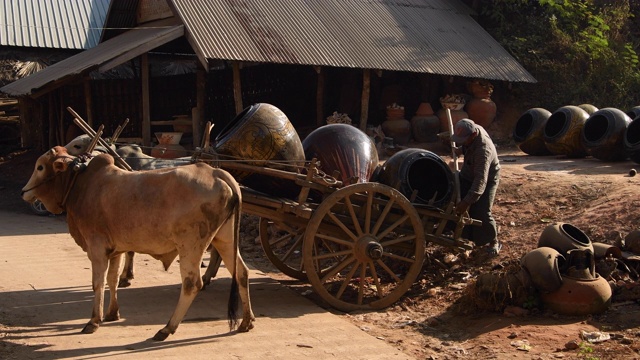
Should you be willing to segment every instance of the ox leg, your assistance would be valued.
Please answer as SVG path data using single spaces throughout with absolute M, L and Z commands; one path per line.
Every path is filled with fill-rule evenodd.
M 93 252 L 89 249 L 88 253 L 92 264 L 92 286 L 94 294 L 94 300 L 92 314 L 90 321 L 85 326 L 82 331 L 82 333 L 94 333 L 99 327 L 103 317 L 104 295 L 105 278 L 108 267 L 108 258 L 103 254 L 98 255 L 100 250 Z M 101 250 L 104 254 L 104 249 Z
M 231 220 L 226 225 L 222 227 L 213 242 L 226 266 L 232 274 L 231 270 L 235 260 L 236 267 L 235 278 L 238 284 L 238 288 L 243 308 L 243 319 L 237 330 L 240 332 L 246 332 L 254 327 L 253 322 L 255 319 L 252 309 L 249 294 L 249 271 L 240 254 L 238 249 L 234 248 L 234 232 Z
M 130 286 L 131 284 L 130 280 L 134 279 L 134 266 L 133 264 L 135 252 L 131 251 L 126 253 L 126 257 L 125 262 L 124 269 L 120 276 L 120 278 L 118 286 L 121 288 L 125 288 Z
M 120 267 L 122 263 L 122 260 L 125 254 L 120 254 L 109 259 L 109 266 L 107 276 L 107 284 L 109 288 L 110 298 L 107 312 L 104 319 L 105 322 L 120 320 L 119 305 L 117 299 L 117 295 L 118 279 L 120 272 Z
M 203 288 L 210 284 L 211 280 L 216 276 L 218 271 L 221 264 L 222 259 L 217 250 L 215 246 L 211 246 L 210 256 L 210 260 L 207 268 L 202 278 L 203 282 Z
M 181 292 L 177 305 L 171 318 L 166 326 L 156 333 L 152 340 L 162 341 L 175 332 L 181 322 L 194 299 L 197 294 L 203 286 L 202 279 L 200 275 L 200 266 L 204 249 L 190 250 L 188 255 L 181 251 L 179 260 L 182 283 Z

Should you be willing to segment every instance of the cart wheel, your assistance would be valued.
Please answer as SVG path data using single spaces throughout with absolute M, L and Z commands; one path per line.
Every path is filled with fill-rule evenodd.
M 304 269 L 302 257 L 302 248 L 304 229 L 299 229 L 295 226 L 291 227 L 280 223 L 275 223 L 265 218 L 260 218 L 259 227 L 260 240 L 265 254 L 272 264 L 283 273 L 296 279 L 306 281 L 307 279 Z
M 36 215 L 43 216 L 50 214 L 49 212 L 41 201 L 36 199 L 33 203 L 30 204 L 31 208 L 31 209 Z
M 315 211 L 308 224 L 304 236 L 303 255 L 306 274 L 315 291 L 333 307 L 342 311 L 381 309 L 393 304 L 411 287 L 421 270 L 425 254 L 425 235 L 419 215 L 407 198 L 394 188 L 378 183 L 359 183 L 342 188 L 328 196 Z

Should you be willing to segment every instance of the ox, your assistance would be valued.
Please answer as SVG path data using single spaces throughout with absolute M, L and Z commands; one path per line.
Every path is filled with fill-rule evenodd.
M 103 319 L 105 277 L 111 293 L 104 321 L 118 320 L 120 316 L 117 298 L 117 282 L 124 253 L 130 251 L 148 254 L 161 261 L 166 270 L 178 256 L 182 281 L 181 293 L 176 307 L 167 325 L 155 334 L 154 340 L 163 340 L 175 332 L 195 297 L 203 285 L 200 268 L 204 250 L 212 243 L 233 275 L 227 313 L 231 330 L 237 323 L 238 293 L 243 305 L 243 319 L 237 330 L 244 333 L 253 327 L 254 316 L 249 299 L 248 269 L 238 252 L 239 226 L 242 200 L 239 185 L 229 173 L 202 163 L 179 167 L 141 172 L 128 172 L 115 166 L 113 157 L 103 154 L 92 159 L 85 169 L 76 157 L 69 155 L 64 147 L 56 146 L 37 159 L 34 172 L 22 191 L 23 200 L 29 201 L 40 200 L 50 212 L 58 214 L 66 210 L 69 232 L 76 242 L 87 254 L 91 262 L 94 299 L 92 316 L 81 332 L 90 334 L 96 331 Z M 157 194 L 172 194 L 181 201 L 169 206 L 169 200 Z

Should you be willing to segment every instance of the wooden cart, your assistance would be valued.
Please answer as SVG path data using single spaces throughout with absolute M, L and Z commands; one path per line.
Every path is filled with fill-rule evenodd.
M 259 236 L 266 255 L 279 270 L 296 279 L 309 281 L 319 296 L 334 308 L 344 311 L 385 308 L 400 299 L 412 285 L 422 270 L 426 245 L 430 243 L 458 250 L 472 249 L 473 244 L 461 238 L 463 226 L 477 225 L 481 222 L 455 214 L 453 201 L 444 209 L 412 202 L 395 188 L 376 182 L 365 182 L 344 186 L 341 181 L 320 171 L 314 161 L 309 161 L 295 169 L 289 164 L 279 164 L 272 161 L 264 161 L 223 158 L 215 154 L 208 143 L 209 136 L 204 136 L 203 144 L 192 156 L 193 161 L 206 162 L 230 171 L 258 174 L 295 183 L 301 189 L 296 200 L 271 196 L 242 186 L 243 212 L 259 217 Z M 76 122 L 88 134 L 98 138 L 93 142 L 108 145 L 100 136 L 101 129 L 97 134 L 73 112 Z M 110 152 L 119 163 L 124 163 L 115 152 Z M 211 131 L 211 124 L 206 124 L 205 135 Z

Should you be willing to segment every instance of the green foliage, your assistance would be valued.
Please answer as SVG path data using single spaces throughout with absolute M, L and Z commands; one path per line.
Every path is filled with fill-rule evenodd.
M 600 107 L 615 107 L 625 110 L 640 104 L 640 62 L 638 54 L 640 43 L 634 21 L 638 17 L 633 12 L 640 9 L 628 0 L 609 1 L 589 0 L 540 0 L 536 1 L 516 0 L 490 0 L 482 2 L 479 12 L 479 22 L 538 80 L 537 84 L 517 84 L 513 90 L 527 96 L 529 102 L 522 107 L 540 106 L 552 111 L 561 106 L 572 104 L 576 105 L 587 103 Z

